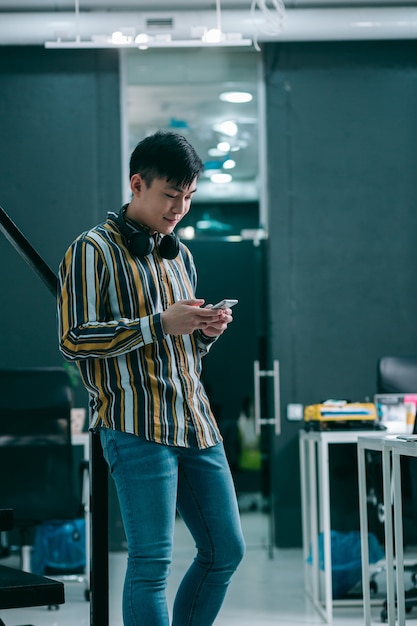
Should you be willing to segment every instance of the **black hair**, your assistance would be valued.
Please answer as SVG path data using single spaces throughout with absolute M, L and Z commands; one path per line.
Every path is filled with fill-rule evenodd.
M 155 178 L 166 178 L 168 182 L 180 187 L 188 187 L 194 180 L 200 176 L 204 169 L 204 164 L 193 147 L 183 135 L 168 131 L 159 131 L 141 140 L 136 146 L 131 155 L 130 162 L 130 179 L 135 174 L 140 174 L 149 188 Z

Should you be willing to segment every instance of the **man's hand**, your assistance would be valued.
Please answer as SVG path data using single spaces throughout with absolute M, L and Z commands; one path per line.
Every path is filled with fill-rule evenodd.
M 230 309 L 219 309 L 213 310 L 209 307 L 201 308 L 204 303 L 204 299 L 194 299 L 190 300 L 180 300 L 166 309 L 161 316 L 164 331 L 168 334 L 175 335 L 190 334 L 199 328 L 206 336 L 215 337 L 223 333 L 229 323 L 233 320 Z

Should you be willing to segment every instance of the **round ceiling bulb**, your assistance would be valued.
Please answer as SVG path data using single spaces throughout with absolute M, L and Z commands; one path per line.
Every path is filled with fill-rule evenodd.
M 214 130 L 223 134 L 231 137 L 236 135 L 238 131 L 238 127 L 236 123 L 232 120 L 228 120 L 214 126 Z
M 149 46 L 149 36 L 145 33 L 139 33 L 135 38 L 135 43 L 138 45 L 139 49 L 144 50 L 148 48 Z
M 121 31 L 114 31 L 112 34 L 111 38 L 112 44 L 118 45 L 129 44 L 133 41 L 132 40 L 131 36 L 127 35 L 126 35 Z
M 227 153 L 229 152 L 231 147 L 229 142 L 224 141 L 217 143 L 217 148 L 220 153 Z
M 218 43 L 222 41 L 223 39 L 223 35 L 222 31 L 216 28 L 212 28 L 214 29 L 210 29 L 206 32 L 204 34 L 202 38 L 203 41 L 209 43 Z

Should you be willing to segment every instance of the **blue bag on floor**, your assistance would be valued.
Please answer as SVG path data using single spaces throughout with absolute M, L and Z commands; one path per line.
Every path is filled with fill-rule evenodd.
M 76 519 L 63 522 L 45 522 L 39 525 L 36 530 L 34 543 L 32 552 L 31 565 L 32 572 L 40 575 L 49 574 L 75 574 L 84 572 L 86 564 L 86 532 L 84 519 Z
M 332 584 L 333 598 L 335 599 L 343 597 L 362 580 L 361 538 L 359 531 L 351 531 L 345 532 L 331 531 Z M 377 537 L 372 532 L 368 533 L 369 559 L 369 563 L 375 563 L 384 557 L 384 552 L 378 541 Z M 319 559 L 320 570 L 324 570 L 324 560 L 323 533 L 320 533 L 318 541 Z M 307 561 L 311 564 L 311 553 Z

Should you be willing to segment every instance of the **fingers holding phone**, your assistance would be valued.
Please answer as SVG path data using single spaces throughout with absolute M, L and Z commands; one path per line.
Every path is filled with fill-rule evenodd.
M 229 309 L 236 305 L 239 301 L 236 299 L 223 299 L 211 307 L 211 308 L 216 309 Z
M 222 314 L 218 321 L 214 322 L 206 327 L 203 332 L 208 336 L 213 337 L 218 336 L 224 332 L 229 324 L 233 321 L 232 313 L 230 308 L 238 303 L 238 299 L 224 299 L 213 305 L 207 305 L 206 309 L 209 308 L 222 311 Z

